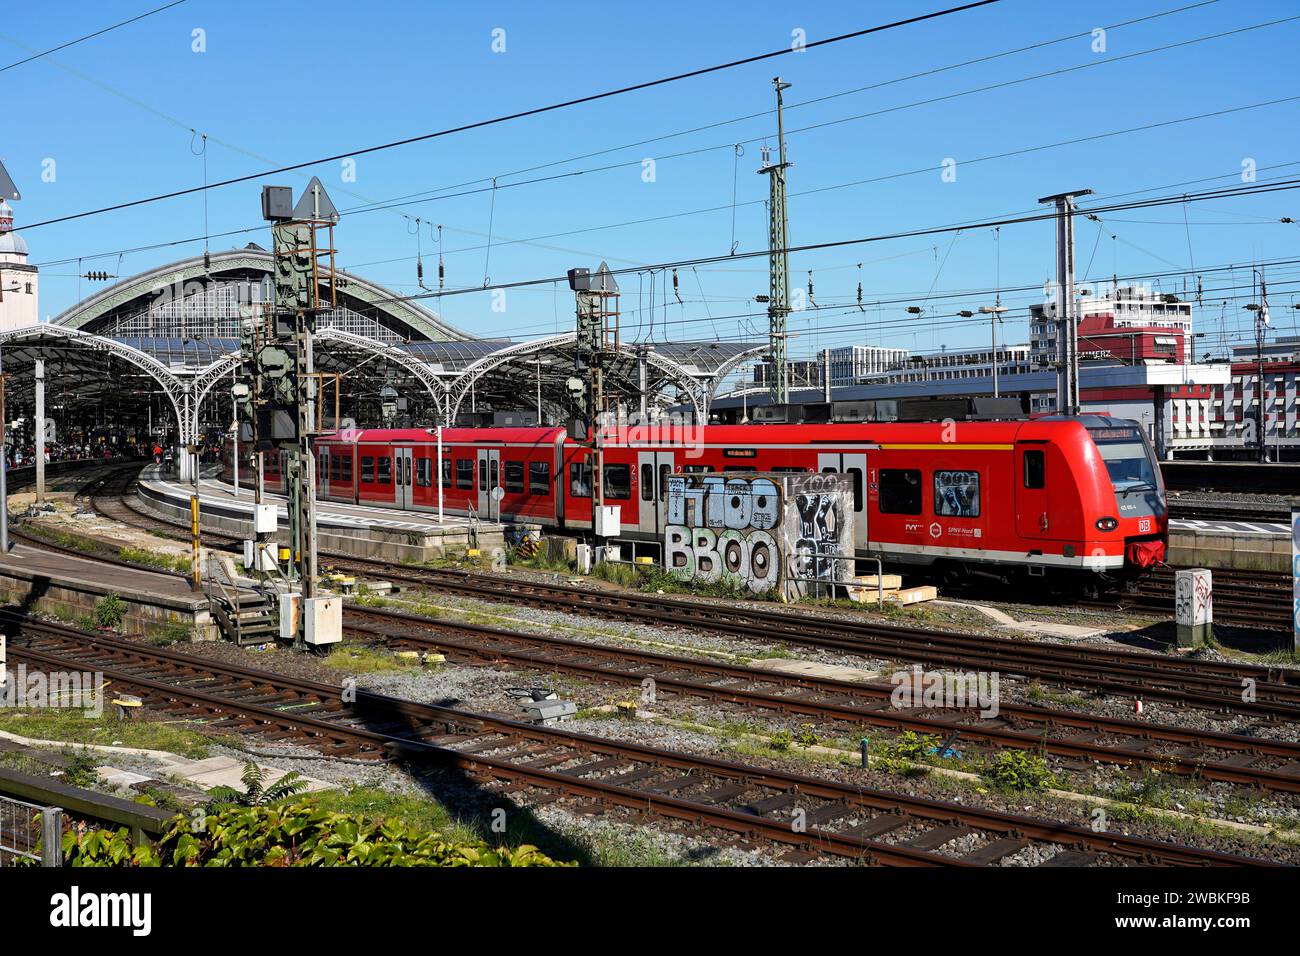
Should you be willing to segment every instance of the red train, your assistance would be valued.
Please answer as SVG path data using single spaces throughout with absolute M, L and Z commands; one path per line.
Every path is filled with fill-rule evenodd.
M 845 472 L 854 479 L 856 553 L 892 564 L 927 565 L 952 580 L 979 573 L 1006 579 L 1011 571 L 1096 583 L 1131 578 L 1165 558 L 1168 528 L 1164 489 L 1155 455 L 1137 423 L 1100 416 L 1003 422 L 708 426 L 647 438 L 634 429 L 612 435 L 603 446 L 605 503 L 621 505 L 622 537 L 636 541 L 663 542 L 667 476 L 671 472 L 784 471 Z M 582 533 L 592 527 L 590 452 L 560 428 L 444 428 L 441 469 L 443 508 L 452 515 L 473 512 L 486 519 L 526 522 Z M 368 430 L 325 436 L 316 441 L 318 492 L 321 499 L 426 511 L 438 508 L 437 441 L 434 429 Z M 267 489 L 282 489 L 279 456 L 267 455 Z M 246 457 L 240 471 L 249 476 L 251 459 Z

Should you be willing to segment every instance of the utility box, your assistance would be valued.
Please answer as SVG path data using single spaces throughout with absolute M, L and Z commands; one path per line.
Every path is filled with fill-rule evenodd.
M 274 534 L 278 529 L 277 505 L 272 504 L 255 504 L 254 509 L 254 534 Z
M 296 639 L 301 608 L 301 594 L 291 592 L 279 594 L 279 637 L 285 641 L 292 641 Z
M 1199 647 L 1207 645 L 1212 637 L 1212 572 L 1207 569 L 1188 569 L 1176 571 L 1175 600 L 1177 643 L 1180 647 Z
M 594 533 L 600 537 L 618 537 L 621 533 L 621 506 L 615 505 L 603 505 L 594 508 Z
M 316 646 L 338 643 L 342 638 L 342 599 L 336 596 L 311 598 L 303 601 L 304 642 L 309 645 Z
M 243 543 L 243 565 L 245 569 L 250 569 L 262 572 L 271 572 L 277 568 L 274 542 L 262 542 L 245 539 Z
M 593 551 L 591 545 L 579 542 L 576 546 L 575 561 L 577 573 L 582 574 L 588 574 L 592 571 L 593 555 Z

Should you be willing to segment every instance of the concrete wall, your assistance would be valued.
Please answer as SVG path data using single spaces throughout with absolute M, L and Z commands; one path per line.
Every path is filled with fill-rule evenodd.
M 119 589 L 68 579 L 53 579 L 43 574 L 32 574 L 16 568 L 2 568 L 0 572 L 0 599 L 12 606 L 42 613 L 69 623 L 94 617 L 95 604 L 109 593 L 114 593 L 127 605 L 120 632 L 133 635 L 154 636 L 173 624 L 190 629 L 193 640 L 213 640 L 219 637 L 218 629 L 207 607 L 207 599 L 199 596 L 192 600 L 176 599 Z
M 365 528 L 350 529 L 322 526 L 318 527 L 318 550 L 397 563 L 416 563 L 463 553 L 471 546 L 468 527 L 461 523 L 444 529 L 432 528 L 427 532 Z M 243 538 L 253 538 L 252 519 L 235 518 L 221 513 L 212 513 L 205 509 L 202 515 L 203 527 Z M 141 493 L 139 500 L 146 510 L 169 520 L 179 520 L 188 524 L 190 517 L 188 502 L 181 504 L 168 499 L 150 497 Z M 478 546 L 486 553 L 495 548 L 505 548 L 504 531 L 500 526 L 479 527 Z M 289 529 L 282 527 L 275 537 L 276 542 L 288 545 Z
M 1168 564 L 1185 567 L 1226 568 L 1288 572 L 1291 566 L 1291 542 L 1285 536 L 1273 535 L 1199 531 L 1171 529 Z

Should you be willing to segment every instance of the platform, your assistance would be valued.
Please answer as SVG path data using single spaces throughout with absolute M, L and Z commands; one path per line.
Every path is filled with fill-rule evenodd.
M 192 592 L 187 579 L 176 575 L 129 568 L 41 549 L 18 543 L 8 555 L 0 554 L 0 596 L 8 605 L 41 613 L 70 622 L 93 617 L 96 603 L 109 594 L 115 594 L 127 605 L 121 627 L 124 633 L 151 636 L 179 625 L 192 629 L 192 638 L 201 640 L 219 637 L 206 594 Z
M 1177 519 L 1169 521 L 1169 563 L 1178 566 L 1288 572 L 1291 566 L 1292 547 L 1290 526 L 1286 524 L 1229 520 L 1202 520 Z
M 486 554 L 504 546 L 504 525 L 497 523 L 474 521 L 461 516 L 445 515 L 441 522 L 436 514 L 324 501 L 316 504 L 319 549 L 385 560 L 419 562 L 478 547 Z M 252 537 L 253 491 L 246 488 L 236 495 L 232 486 L 209 477 L 199 483 L 200 513 L 204 527 L 243 537 Z M 141 473 L 138 492 L 142 503 L 167 517 L 188 521 L 193 484 L 162 475 L 158 466 L 150 465 Z M 288 505 L 286 496 L 267 492 L 262 501 L 277 505 L 280 529 L 276 539 L 287 543 Z

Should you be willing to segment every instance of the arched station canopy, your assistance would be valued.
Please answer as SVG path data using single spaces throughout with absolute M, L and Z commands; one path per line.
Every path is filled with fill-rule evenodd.
M 35 361 L 44 361 L 48 416 L 95 415 L 107 423 L 130 421 L 160 425 L 182 444 L 192 442 L 205 426 L 226 427 L 233 416 L 228 383 L 238 364 L 241 305 L 271 300 L 272 256 L 252 243 L 246 248 L 186 259 L 121 280 L 78 303 L 51 322 L 0 333 L 0 356 L 8 373 L 11 404 L 31 406 Z M 364 423 L 379 422 L 382 392 L 396 391 L 409 421 L 450 424 L 472 413 L 534 411 L 540 403 L 544 417 L 557 422 L 578 412 L 567 385 L 577 369 L 574 332 L 521 342 L 475 338 L 441 320 L 437 314 L 361 277 L 339 272 L 338 307 L 319 318 L 314 353 L 320 383 L 321 427 L 335 425 L 335 414 Z M 743 363 L 763 353 L 765 346 L 732 342 L 624 343 L 607 367 L 606 394 L 629 415 L 652 414 L 683 403 L 704 421 L 718 386 Z
M 86 298 L 53 319 L 55 324 L 118 338 L 238 337 L 238 304 L 271 300 L 272 253 L 253 243 L 245 247 L 182 260 L 126 278 Z M 339 270 L 337 286 L 338 308 L 322 316 L 320 324 L 383 341 L 467 339 L 470 335 L 442 321 L 435 313 L 361 277 Z

